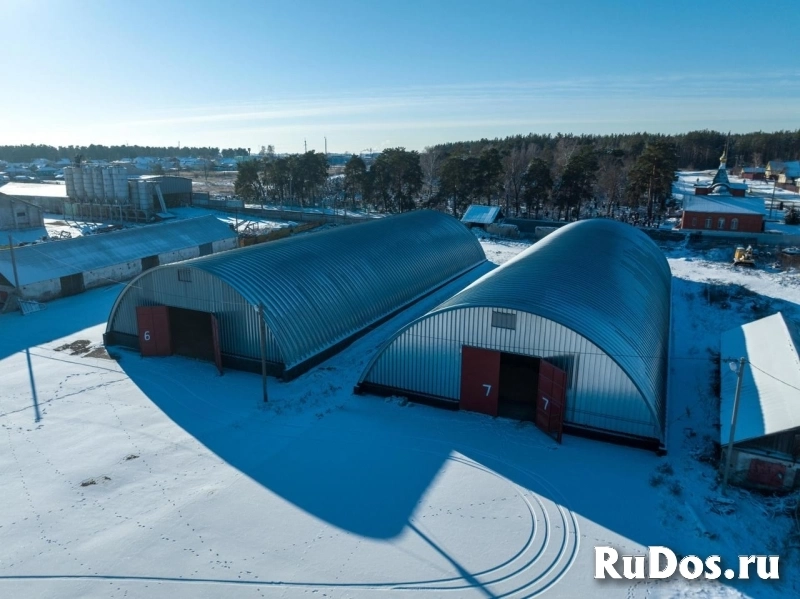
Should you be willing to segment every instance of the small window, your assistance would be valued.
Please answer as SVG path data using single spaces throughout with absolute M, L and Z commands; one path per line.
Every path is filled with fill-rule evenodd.
M 725 218 L 719 218 L 718 221 L 718 229 L 723 230 L 725 227 Z
M 694 229 L 697 225 L 697 219 L 696 217 L 692 217 L 691 224 L 691 225 Z
M 492 313 L 492 320 L 491 325 L 495 328 L 500 328 L 514 330 L 516 329 L 516 313 L 510 313 L 494 311 Z
M 705 227 L 706 229 L 710 229 L 712 220 L 711 218 L 706 218 L 705 221 Z
M 26 216 L 26 212 L 23 210 L 21 211 L 17 211 L 17 213 L 16 213 L 18 217 L 24 217 Z
M 738 230 L 738 220 L 737 218 L 733 218 L 731 221 L 730 229 L 734 231 Z
M 191 282 L 192 280 L 191 274 L 191 270 L 186 268 L 178 268 L 178 280 L 184 282 Z

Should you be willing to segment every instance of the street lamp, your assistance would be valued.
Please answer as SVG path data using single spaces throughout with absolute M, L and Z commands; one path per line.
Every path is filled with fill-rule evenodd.
M 732 460 L 735 430 L 737 422 L 743 376 L 744 370 L 745 358 L 741 357 L 737 363 L 732 361 L 728 363 L 732 371 L 737 372 L 737 382 L 734 400 L 731 424 L 726 459 L 726 463 L 723 478 L 723 490 L 727 487 Z

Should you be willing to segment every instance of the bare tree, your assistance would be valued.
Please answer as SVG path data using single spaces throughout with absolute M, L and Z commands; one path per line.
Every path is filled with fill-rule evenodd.
M 436 193 L 437 182 L 439 178 L 441 164 L 445 154 L 440 150 L 434 147 L 426 147 L 424 152 L 420 154 L 420 164 L 423 175 L 423 184 L 421 196 L 426 205 L 430 204 L 432 199 Z
M 612 150 L 601 154 L 599 160 L 599 170 L 597 180 L 597 188 L 605 202 L 605 214 L 610 216 L 614 205 L 619 205 L 625 198 L 625 189 L 628 175 L 631 165 L 631 159 L 626 157 L 622 150 Z
M 503 157 L 505 198 L 506 202 L 505 210 L 508 215 L 510 211 L 509 203 L 512 198 L 515 211 L 515 216 L 519 216 L 520 208 L 520 194 L 526 169 L 531 160 L 540 153 L 540 148 L 532 144 L 526 144 L 522 146 L 515 147 Z

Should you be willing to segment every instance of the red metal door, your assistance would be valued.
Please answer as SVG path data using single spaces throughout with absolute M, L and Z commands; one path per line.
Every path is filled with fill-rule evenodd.
M 210 314 L 214 354 L 214 361 L 221 375 L 223 373 L 220 342 L 218 320 L 214 314 Z
M 566 400 L 566 384 L 567 378 L 565 372 L 543 359 L 540 362 L 536 409 L 536 425 L 542 430 L 556 439 L 558 443 L 561 443 L 563 424 L 563 416 Z
M 138 306 L 136 310 L 140 351 L 143 356 L 166 356 L 172 354 L 169 320 L 169 310 L 167 306 Z
M 498 410 L 500 364 L 501 352 L 466 346 L 462 346 L 460 409 L 497 416 Z

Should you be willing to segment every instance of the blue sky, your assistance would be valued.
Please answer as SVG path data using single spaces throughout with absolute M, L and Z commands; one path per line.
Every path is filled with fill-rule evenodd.
M 800 129 L 800 11 L 796 0 L 771 0 L 768 7 L 751 1 L 683 0 L 620 1 L 611 0 L 447 1 L 443 0 L 245 1 L 0 0 L 0 16 L 4 22 L 0 59 L 2 77 L 0 143 L 199 145 L 250 147 L 273 144 L 279 152 L 301 151 L 305 138 L 310 149 L 322 150 L 327 135 L 329 151 L 357 151 L 397 146 L 420 149 L 433 143 L 535 132 L 607 133 L 641 131 L 677 132 L 703 128 L 738 131 Z

